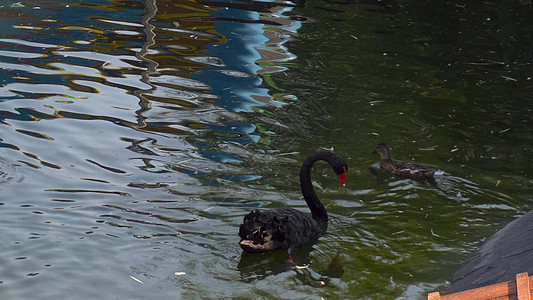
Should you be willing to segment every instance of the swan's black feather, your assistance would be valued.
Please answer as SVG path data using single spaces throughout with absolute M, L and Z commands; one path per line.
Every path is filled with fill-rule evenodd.
M 292 250 L 302 246 L 319 236 L 323 229 L 316 221 L 300 211 L 287 208 L 289 209 L 281 209 L 267 210 L 262 212 L 257 210 L 246 215 L 240 227 L 239 234 L 241 240 L 240 244 L 244 251 L 253 253 L 277 250 L 282 249 Z

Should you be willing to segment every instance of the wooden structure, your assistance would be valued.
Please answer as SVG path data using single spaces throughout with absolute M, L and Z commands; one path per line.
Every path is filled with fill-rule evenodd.
M 488 286 L 473 289 L 446 295 L 442 295 L 438 292 L 433 292 L 428 294 L 428 300 L 490 300 L 488 299 L 497 300 L 533 300 L 532 292 L 533 286 L 533 276 L 529 277 L 527 272 L 523 273 L 516 274 L 516 280 L 499 283 Z

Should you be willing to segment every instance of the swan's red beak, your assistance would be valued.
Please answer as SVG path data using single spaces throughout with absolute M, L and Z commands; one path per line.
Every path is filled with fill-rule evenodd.
M 347 171 L 348 170 L 344 169 L 344 173 L 338 176 L 341 183 L 344 188 L 345 186 L 345 178 Z

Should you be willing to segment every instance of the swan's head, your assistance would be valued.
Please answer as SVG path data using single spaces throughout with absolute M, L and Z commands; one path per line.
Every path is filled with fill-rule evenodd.
M 391 159 L 390 149 L 388 145 L 385 143 L 381 143 L 377 145 L 377 146 L 372 152 L 372 154 L 376 154 L 377 153 L 380 155 L 381 159 Z
M 345 186 L 345 177 L 348 170 L 348 166 L 346 162 L 339 155 L 336 160 L 332 163 L 332 167 L 334 171 L 337 175 L 343 187 Z

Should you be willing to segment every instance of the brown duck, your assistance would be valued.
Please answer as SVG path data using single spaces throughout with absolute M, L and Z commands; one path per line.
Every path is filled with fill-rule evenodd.
M 424 180 L 433 179 L 433 176 L 436 170 L 414 162 L 404 161 L 400 161 L 392 159 L 390 150 L 389 146 L 385 143 L 379 143 L 372 153 L 379 153 L 381 158 L 380 165 L 382 169 L 399 177 L 412 179 L 419 180 Z

